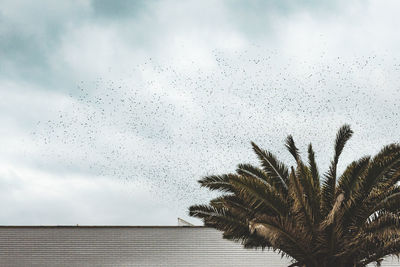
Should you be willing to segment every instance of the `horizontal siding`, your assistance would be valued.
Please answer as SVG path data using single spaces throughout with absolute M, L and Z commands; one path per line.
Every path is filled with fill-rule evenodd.
M 279 267 L 287 266 L 289 262 L 272 251 L 250 250 L 242 248 L 240 244 L 222 239 L 221 233 L 211 228 L 199 227 L 0 227 L 0 266 L 9 267 L 32 266 L 54 267 L 93 266 L 238 266 L 270 266 Z M 397 259 L 382 262 L 384 267 L 400 266 Z
M 398 258 L 396 257 L 388 257 L 383 261 L 381 266 L 384 267 L 398 267 L 400 266 L 400 262 Z M 375 264 L 371 264 L 368 266 L 376 266 Z
M 243 249 L 239 244 L 222 239 L 221 233 L 211 228 L 197 227 L 168 227 L 140 228 L 130 227 L 122 228 L 70 227 L 48 228 L 44 227 L 36 228 L 0 228 L 0 266 L 134 266 L 278 266 L 287 266 L 288 261 L 271 251 L 251 250 Z

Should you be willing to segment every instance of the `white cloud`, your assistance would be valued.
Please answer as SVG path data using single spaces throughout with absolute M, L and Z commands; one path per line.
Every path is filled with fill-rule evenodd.
M 49 225 L 72 224 L 98 225 L 129 224 L 138 225 L 151 223 L 163 225 L 172 225 L 176 223 L 176 211 L 155 197 L 153 192 L 149 192 L 149 187 L 144 182 L 136 183 L 122 183 L 118 180 L 107 177 L 95 177 L 66 174 L 53 174 L 19 166 L 7 165 L 0 164 L 1 187 L 0 200 L 4 203 L 1 218 L 2 224 L 36 224 Z
M 30 24 L 27 29 L 39 45 L 48 65 L 42 65 L 45 81 L 34 81 L 33 65 L 25 65 L 11 56 L 7 60 L 15 61 L 7 76 L 0 76 L 0 122 L 7 127 L 1 128 L 0 179 L 3 185 L 3 204 L 16 207 L 3 212 L 3 221 L 12 224 L 82 223 L 87 224 L 170 224 L 176 216 L 185 217 L 187 206 L 210 198 L 194 182 L 203 175 L 233 171 L 239 162 L 256 162 L 249 145 L 250 139 L 288 159 L 282 143 L 287 134 L 293 134 L 303 150 L 310 140 L 315 144 L 318 160 L 324 168 L 329 163 L 335 131 L 343 123 L 351 123 L 356 133 L 343 156 L 342 164 L 368 153 L 374 153 L 384 144 L 399 140 L 398 124 L 400 89 L 398 48 L 400 41 L 395 11 L 399 4 L 395 1 L 339 2 L 333 10 L 305 8 L 274 9 L 271 5 L 235 10 L 228 3 L 211 1 L 188 1 L 179 5 L 174 1 L 150 2 L 136 14 L 102 17 L 86 2 L 63 3 L 50 17 L 43 15 L 38 25 L 32 23 L 34 14 L 27 8 L 21 13 L 2 12 L 2 19 L 15 26 L 16 34 L 21 32 L 21 23 Z M 46 10 L 57 8 L 48 2 Z

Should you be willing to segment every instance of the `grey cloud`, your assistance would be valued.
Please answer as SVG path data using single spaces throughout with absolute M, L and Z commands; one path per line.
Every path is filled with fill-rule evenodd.
M 152 194 L 140 189 L 147 186 L 143 184 L 123 184 L 117 181 L 105 178 L 98 178 L 93 180 L 78 176 L 70 176 L 65 179 L 42 173 L 41 177 L 30 176 L 28 170 L 20 168 L 19 170 L 0 171 L 0 181 L 1 201 L 9 204 L 4 206 L 4 211 L 0 217 L 2 224 L 24 225 L 29 224 L 45 225 L 82 224 L 94 224 L 113 225 L 122 223 L 129 224 L 145 224 L 150 221 L 157 222 L 167 225 L 173 225 L 177 222 L 173 212 L 166 204 L 154 199 Z M 148 213 L 149 209 L 153 211 Z
M 266 39 L 271 41 L 278 36 L 282 25 L 275 25 L 283 19 L 297 16 L 299 14 L 308 14 L 313 17 L 328 20 L 336 17 L 339 15 L 350 6 L 358 3 L 360 1 L 345 1 L 339 0 L 335 1 L 323 0 L 322 1 L 308 0 L 293 1 L 289 0 L 268 0 L 238 1 L 225 1 L 229 21 L 239 29 L 256 44 L 261 40 Z
M 112 1 L 102 0 L 93 0 L 92 5 L 96 16 L 97 15 L 103 17 L 103 16 L 112 19 L 120 19 L 123 17 L 128 17 L 132 18 L 132 16 L 143 15 L 141 14 L 146 13 L 149 3 L 154 1 L 149 1 L 141 0 L 137 1 L 121 0 Z
M 42 223 L 79 223 L 170 224 L 176 216 L 185 216 L 187 207 L 191 204 L 208 200 L 209 194 L 199 188 L 196 181 L 204 175 L 234 171 L 236 164 L 243 162 L 257 163 L 248 143 L 252 140 L 290 162 L 290 157 L 284 150 L 283 141 L 287 134 L 293 134 L 303 151 L 309 141 L 313 141 L 323 172 L 330 160 L 335 132 L 342 123 L 351 123 L 356 133 L 344 154 L 341 167 L 355 157 L 376 152 L 380 145 L 398 140 L 399 84 L 396 51 L 388 54 L 381 51 L 399 45 L 397 37 L 388 38 L 398 28 L 384 20 L 374 24 L 365 19 L 370 16 L 380 18 L 385 9 L 359 7 L 369 13 L 354 15 L 340 1 L 334 4 L 337 13 L 328 19 L 322 18 L 333 9 L 330 3 L 305 1 L 295 5 L 288 1 L 251 2 L 244 7 L 238 2 L 188 1 L 180 5 L 173 1 L 160 1 L 130 6 L 132 2 L 117 2 L 110 7 L 103 1 L 86 2 L 82 1 L 63 8 L 46 4 L 54 13 L 43 13 L 36 25 L 34 15 L 25 10 L 27 17 L 9 14 L 2 17 L 10 27 L 1 29 L 2 56 L 6 59 L 0 65 L 5 71 L 0 78 L 1 110 L 0 122 L 8 127 L 2 129 L 0 164 L 3 202 L 17 207 L 3 214 L 3 221 L 10 223 L 40 223 L 40 217 L 46 218 Z M 367 36 L 364 31 L 374 26 L 384 37 Z M 130 192 L 117 193 L 124 188 L 124 183 L 138 189 Z M 9 165 L 22 170 L 14 175 L 8 173 Z M 22 179 L 25 175 L 37 180 L 36 184 Z M 81 189 L 73 187 L 73 182 L 84 183 Z M 45 187 L 39 197 L 35 190 L 41 186 Z M 23 192 L 25 198 L 19 201 L 17 192 Z M 383 50 L 374 51 L 373 41 Z M 63 182 L 69 190 L 61 191 Z M 114 199 L 110 204 L 105 204 L 107 198 Z M 103 209 L 94 203 L 104 203 Z M 159 215 L 169 218 L 160 221 Z M 270 29 L 263 27 L 272 22 Z M 48 178 L 40 180 L 42 174 Z
M 31 83 L 35 85 L 41 85 L 44 90 L 60 90 L 73 84 L 69 82 L 65 74 L 55 71 L 51 61 L 54 54 L 59 48 L 60 39 L 67 28 L 75 24 L 79 25 L 80 21 L 84 20 L 85 8 L 79 5 L 74 6 L 63 3 L 48 2 L 34 3 L 30 1 L 24 1 L 17 3 L 10 1 L 6 1 L 3 5 L 0 14 L 0 19 L 2 22 L 0 26 L 0 56 L 2 59 L 0 63 L 1 72 L 0 77 L 7 79 L 20 80 Z

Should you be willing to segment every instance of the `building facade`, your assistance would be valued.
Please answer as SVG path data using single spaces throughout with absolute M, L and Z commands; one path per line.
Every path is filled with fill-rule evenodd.
M 0 267 L 13 267 L 36 266 L 40 267 L 109 266 L 226 266 L 268 266 L 281 267 L 290 265 L 290 261 L 271 251 L 266 251 L 250 249 L 243 249 L 240 244 L 223 239 L 221 233 L 211 228 L 195 226 L 162 226 L 158 227 L 122 226 L 0 226 Z M 400 266 L 397 261 L 385 260 L 382 266 Z

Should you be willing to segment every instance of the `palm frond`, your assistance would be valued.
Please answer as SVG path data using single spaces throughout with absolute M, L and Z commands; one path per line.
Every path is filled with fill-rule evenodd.
M 252 208 L 256 208 L 261 205 L 265 205 L 269 209 L 275 211 L 277 215 L 285 216 L 288 212 L 288 208 L 287 204 L 276 189 L 256 179 L 253 179 L 249 177 L 239 176 L 233 176 L 229 179 L 231 184 L 235 189 L 239 197 L 246 200 Z
M 364 198 L 369 195 L 373 188 L 382 181 L 385 177 L 387 175 L 391 173 L 393 169 L 397 169 L 400 165 L 400 145 L 396 144 L 392 144 L 386 146 L 373 158 L 367 173 L 361 182 L 360 186 L 359 195 Z
M 248 164 L 239 164 L 237 169 L 236 172 L 240 175 L 250 177 L 252 177 L 256 179 L 259 179 L 264 182 L 271 186 L 273 186 L 275 185 L 274 181 L 270 178 L 266 172 L 259 168 L 252 166 L 254 165 Z
M 223 192 L 234 193 L 234 190 L 232 186 L 229 181 L 229 178 L 235 174 L 228 174 L 226 175 L 214 175 L 205 177 L 198 181 L 201 185 L 202 187 L 206 187 L 211 190 L 215 190 Z
M 242 243 L 244 247 L 253 248 L 272 249 L 292 258 L 294 266 L 318 267 L 323 266 L 352 266 L 362 267 L 371 262 L 380 263 L 386 255 L 400 255 L 400 144 L 393 144 L 386 146 L 374 157 L 364 157 L 351 163 L 339 177 L 337 173 L 338 162 L 345 145 L 353 133 L 348 125 L 343 125 L 336 135 L 333 158 L 321 184 L 321 177 L 316 163 L 314 151 L 311 144 L 308 147 L 308 163 L 304 164 L 291 135 L 286 140 L 286 147 L 296 161 L 296 166 L 289 169 L 270 152 L 259 148 L 256 144 L 252 143 L 253 149 L 260 161 L 261 167 L 245 164 L 239 164 L 235 174 L 213 175 L 202 178 L 199 182 L 201 186 L 223 194 L 211 200 L 208 205 L 194 205 L 189 208 L 189 215 L 199 218 L 208 226 L 222 231 L 224 238 Z
M 307 228 L 310 233 L 313 231 L 313 222 L 310 205 L 307 205 L 306 196 L 304 193 L 304 189 L 301 184 L 299 180 L 293 167 L 292 166 L 290 176 L 290 184 L 289 191 L 291 196 L 294 201 L 292 205 L 292 210 L 295 215 L 297 220 L 301 221 Z
M 309 196 L 310 200 L 309 202 L 312 208 L 312 211 L 315 223 L 317 224 L 320 222 L 321 218 L 321 212 L 320 208 L 321 202 L 321 190 L 319 173 L 317 165 L 315 159 L 315 154 L 311 144 L 309 144 L 308 149 L 308 160 L 310 176 L 310 181 L 312 189 L 311 191 L 310 198 Z
M 285 189 L 289 188 L 288 187 L 288 169 L 285 165 L 285 164 L 276 159 L 276 158 L 273 154 L 268 151 L 265 151 L 261 149 L 253 142 L 251 142 L 254 151 L 257 155 L 265 172 L 275 181 L 280 182 Z
M 293 138 L 292 135 L 289 135 L 286 139 L 285 145 L 287 149 L 296 161 L 297 162 L 299 161 L 300 157 L 298 148 L 296 146 Z
M 231 214 L 227 209 L 223 208 L 214 207 L 209 205 L 194 205 L 189 208 L 189 215 L 203 220 L 205 226 L 209 226 L 228 233 L 234 233 L 237 240 L 244 238 L 249 234 L 248 225 L 247 223 L 239 219 Z
M 313 184 L 313 186 L 317 192 L 318 191 L 320 190 L 320 180 L 318 168 L 315 159 L 315 155 L 311 142 L 308 147 L 308 157 L 309 163 Z
M 325 176 L 325 179 L 323 183 L 322 192 L 322 211 L 324 215 L 328 215 L 333 206 L 335 198 L 336 192 L 336 178 L 337 166 L 340 155 L 341 154 L 346 143 L 351 137 L 353 133 L 349 125 L 345 124 L 339 130 L 336 136 L 335 144 L 334 149 L 335 150 L 334 157 L 329 168 L 329 170 Z
M 294 222 L 288 218 L 277 219 L 276 217 L 266 216 L 262 216 L 249 223 L 251 231 L 262 237 L 270 242 L 273 248 L 282 250 L 286 252 L 298 261 L 312 261 L 312 253 L 309 246 L 312 245 L 311 238 L 303 228 L 303 232 Z
M 348 166 L 344 172 L 340 177 L 338 183 L 338 192 L 342 192 L 345 194 L 345 198 L 348 198 L 355 192 L 359 182 L 360 182 L 360 179 L 365 172 L 367 168 L 370 161 L 370 157 L 368 156 L 369 157 L 364 157 L 356 161 L 354 161 Z
M 374 204 L 368 202 L 368 198 L 374 188 L 378 188 L 380 183 L 385 181 L 385 177 L 388 173 L 392 172 L 393 168 L 400 168 L 400 146 L 396 144 L 392 144 L 387 146 L 386 146 L 374 157 L 370 163 L 365 175 L 361 177 L 361 180 L 357 189 L 355 193 L 355 199 L 351 202 L 350 209 L 352 213 L 352 224 L 354 227 L 358 227 L 363 224 L 366 220 L 373 212 Z

